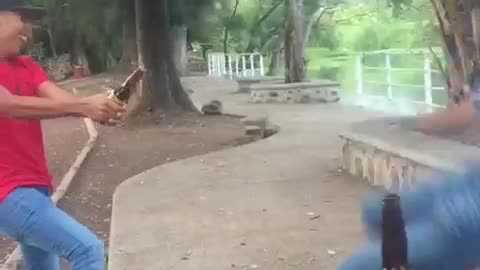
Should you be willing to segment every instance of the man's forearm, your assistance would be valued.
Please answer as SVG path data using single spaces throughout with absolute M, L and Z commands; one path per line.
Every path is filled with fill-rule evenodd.
M 53 100 L 45 98 L 31 97 L 24 97 L 11 95 L 7 98 L 0 101 L 0 115 L 7 116 L 18 119 L 43 119 L 63 117 L 69 116 L 82 117 L 84 116 L 82 109 L 85 105 L 82 99 L 76 99 L 61 101 Z

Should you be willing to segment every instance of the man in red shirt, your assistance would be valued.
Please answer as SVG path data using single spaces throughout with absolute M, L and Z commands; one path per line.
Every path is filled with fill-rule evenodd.
M 24 5 L 22 0 L 0 0 L 0 233 L 20 242 L 23 258 L 23 268 L 34 270 L 59 270 L 59 257 L 66 258 L 72 265 L 74 270 L 104 270 L 104 246 L 90 230 L 80 224 L 53 204 L 50 198 L 52 187 L 52 179 L 46 164 L 41 123 L 42 119 L 62 117 L 88 117 L 101 123 L 120 120 L 123 116 L 124 110 L 105 95 L 98 95 L 80 98 L 60 89 L 48 79 L 46 74 L 34 60 L 27 56 L 19 55 L 32 36 L 31 20 L 41 15 L 41 11 Z

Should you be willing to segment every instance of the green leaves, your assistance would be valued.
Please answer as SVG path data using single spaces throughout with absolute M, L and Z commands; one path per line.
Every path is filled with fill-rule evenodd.
M 176 25 L 186 25 L 190 27 L 195 27 L 199 20 L 214 10 L 217 1 L 213 0 L 170 0 L 168 1 L 171 24 Z
M 399 18 L 408 8 L 412 3 L 412 0 L 388 0 L 390 5 L 392 9 L 392 14 L 394 18 Z

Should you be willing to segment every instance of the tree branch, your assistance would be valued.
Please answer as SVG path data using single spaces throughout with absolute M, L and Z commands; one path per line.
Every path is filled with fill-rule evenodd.
M 449 81 L 449 77 L 442 64 L 440 59 L 436 53 L 434 51 L 430 45 L 428 48 L 438 68 L 439 68 L 443 78 L 444 78 L 445 82 L 447 86 L 450 84 Z
M 236 0 L 235 4 L 234 9 L 227 25 L 225 25 L 224 34 L 224 50 L 225 56 L 228 52 L 228 37 L 230 26 L 231 22 L 232 24 L 233 19 L 236 15 L 240 1 L 241 0 Z
M 322 12 L 321 12 L 316 20 L 314 25 L 318 24 L 320 20 L 327 11 L 330 11 L 334 9 L 333 7 L 325 7 Z
M 454 59 L 456 54 L 457 54 L 455 46 L 455 42 L 449 33 L 451 32 L 451 28 L 450 24 L 446 18 L 445 15 L 446 15 L 444 10 L 440 3 L 439 3 L 435 0 L 431 0 L 432 6 L 434 7 L 434 11 L 440 26 L 440 31 L 444 42 L 443 43 L 444 48 L 447 54 L 451 59 L 449 59 L 449 61 Z
M 255 23 L 254 27 L 258 27 L 259 26 L 277 9 L 283 2 L 282 0 L 278 0 L 278 1 L 274 3 L 274 4 L 259 20 Z
M 278 26 L 278 25 L 274 27 L 268 32 L 267 38 L 261 42 L 260 46 L 259 46 L 261 51 L 263 51 L 268 42 L 278 36 L 280 32 L 281 26 Z
M 333 7 L 319 7 L 316 12 L 312 15 L 307 26 L 306 30 L 303 45 L 305 49 L 308 45 L 310 38 L 312 28 L 319 23 L 320 20 L 326 12 L 333 9 Z
M 418 6 L 414 6 L 416 5 L 412 3 L 405 3 L 406 6 L 410 8 L 415 10 L 416 11 L 421 11 L 422 8 L 429 8 L 431 7 L 430 4 L 426 3 L 423 3 Z
M 431 0 L 431 2 L 434 8 L 436 14 L 440 22 L 440 24 L 443 29 L 442 29 L 445 34 L 450 34 L 451 32 L 451 26 L 446 17 L 446 12 L 439 0 Z
M 474 7 L 472 10 L 472 16 L 471 14 L 472 20 L 472 24 L 473 40 L 474 40 L 477 62 L 480 55 L 480 7 Z
M 260 27 L 270 16 L 283 2 L 283 0 L 277 0 L 273 5 L 265 14 L 260 17 L 250 29 L 250 40 L 245 51 L 245 52 L 249 52 L 253 50 L 254 45 L 253 42 L 253 38 L 258 31 Z
M 365 12 L 367 13 L 357 14 L 343 19 L 335 20 L 334 19 L 334 23 L 340 23 L 348 21 L 355 18 L 359 18 L 371 15 L 377 12 L 376 10 L 371 10 L 373 11 Z

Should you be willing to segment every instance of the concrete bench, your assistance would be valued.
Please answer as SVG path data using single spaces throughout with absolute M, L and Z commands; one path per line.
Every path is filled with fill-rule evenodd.
M 408 190 L 414 188 L 417 182 L 427 180 L 438 174 L 463 172 L 465 161 L 480 160 L 480 148 L 463 144 L 453 141 L 430 136 L 410 130 L 400 128 L 394 125 L 390 125 L 384 120 L 369 120 L 351 126 L 348 130 L 340 134 L 340 153 L 341 167 L 348 173 L 359 179 L 369 182 L 373 186 L 378 186 L 390 191 Z

